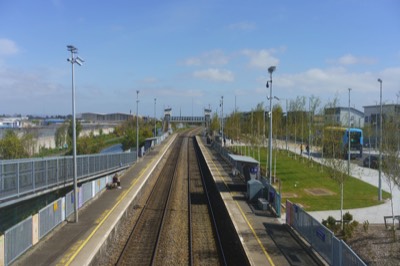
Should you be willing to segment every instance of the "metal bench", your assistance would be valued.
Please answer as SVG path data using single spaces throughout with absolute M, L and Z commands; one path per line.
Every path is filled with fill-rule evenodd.
M 387 219 L 391 219 L 398 220 L 399 224 L 399 229 L 400 227 L 400 215 L 393 215 L 395 216 L 389 215 L 391 216 L 384 216 L 385 229 L 386 228 L 388 227 L 387 223 Z

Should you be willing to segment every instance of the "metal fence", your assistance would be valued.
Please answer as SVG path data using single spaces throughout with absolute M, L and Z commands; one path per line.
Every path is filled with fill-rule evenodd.
M 36 191 L 45 188 L 49 188 L 51 184 L 57 185 L 64 184 L 72 180 L 72 157 L 60 158 L 0 161 L 0 200 L 9 198 L 13 196 Z M 40 210 L 36 216 L 38 222 L 34 222 L 32 216 L 17 224 L 5 231 L 4 236 L 4 261 L 0 258 L 0 265 L 9 265 L 34 244 L 71 215 L 74 211 L 74 190 Z M 127 153 L 103 154 L 84 156 L 79 156 L 78 160 L 78 178 L 82 180 L 86 177 L 104 174 L 111 170 L 117 170 L 122 169 L 136 161 L 136 151 Z M 94 180 L 82 183 L 78 188 L 79 199 L 78 206 L 81 207 L 98 193 L 105 189 L 107 184 L 112 181 L 112 175 L 107 175 Z M 159 137 L 157 143 L 161 143 L 168 135 L 167 133 Z
M 286 203 L 286 223 L 296 230 L 326 261 L 330 265 L 340 266 L 345 265 L 366 265 L 358 256 L 344 241 L 337 239 L 331 231 L 315 219 L 300 207 L 287 200 Z
M 6 231 L 4 235 L 4 265 L 8 265 L 12 262 L 19 256 L 32 246 L 32 215 L 30 217 L 14 226 Z
M 79 205 L 80 205 L 80 207 L 84 204 L 89 200 L 92 198 L 93 194 L 92 187 L 93 189 L 93 182 L 88 182 L 90 183 L 85 183 L 80 187 L 79 191 L 82 195 L 82 200 Z
M 74 191 L 71 191 L 65 195 L 65 217 L 68 218 L 74 211 Z
M 71 184 L 73 181 L 73 156 L 59 157 L 40 159 L 36 159 L 6 160 L 0 161 L 0 201 L 4 201 L 40 191 Z M 121 153 L 100 154 L 92 155 L 85 155 L 77 156 L 77 176 L 78 180 L 130 165 L 136 161 L 136 152 L 125 152 Z
M 281 217 L 281 196 L 279 192 L 269 183 L 269 179 L 262 176 L 260 179 L 265 188 L 264 191 L 264 195 L 263 195 L 268 201 L 270 205 L 276 213 L 277 217 Z
M 25 220 L 5 231 L 4 238 L 5 242 L 4 249 L 5 256 L 4 261 L 4 265 L 8 265 L 11 263 L 33 245 L 35 227 L 37 230 L 38 240 L 42 239 L 45 236 L 58 225 L 62 223 L 66 218 L 74 212 L 74 190 L 65 195 L 65 197 L 58 199 L 40 210 L 38 214 L 38 222 L 34 223 L 31 216 Z M 80 208 L 97 194 L 106 188 L 106 183 L 111 181 L 112 176 L 107 176 L 84 183 L 79 188 L 78 194 L 80 195 L 78 204 Z M 97 186 L 96 192 L 95 194 L 93 189 Z M 1 257 L 0 259 L 0 265 L 2 265 Z
M 63 215 L 62 211 L 64 210 L 63 205 L 64 199 L 60 198 L 39 211 L 39 239 L 43 238 L 43 237 L 64 220 L 65 215 Z

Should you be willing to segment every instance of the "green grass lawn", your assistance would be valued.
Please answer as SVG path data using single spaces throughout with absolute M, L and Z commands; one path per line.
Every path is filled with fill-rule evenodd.
M 284 151 L 277 152 L 276 172 L 277 178 L 281 179 L 281 187 L 282 203 L 288 199 L 293 202 L 303 205 L 305 210 L 309 211 L 324 210 L 331 210 L 340 209 L 340 187 L 339 183 L 331 179 L 323 167 L 315 162 L 311 165 L 307 158 L 296 156 L 292 153 L 288 153 Z M 381 204 L 377 199 L 378 195 L 378 190 L 377 188 L 354 177 L 348 177 L 344 183 L 344 208 L 348 209 L 366 207 Z M 313 195 L 307 192 L 306 189 L 322 189 L 331 193 L 331 195 Z M 265 173 L 266 157 L 266 148 L 260 150 L 262 173 Z M 255 159 L 258 159 L 258 149 L 254 153 L 252 151 L 249 156 L 255 155 Z M 383 198 L 386 199 L 390 197 L 389 193 L 383 191 Z M 278 191 L 278 183 L 274 184 Z M 273 157 L 275 161 L 275 150 Z

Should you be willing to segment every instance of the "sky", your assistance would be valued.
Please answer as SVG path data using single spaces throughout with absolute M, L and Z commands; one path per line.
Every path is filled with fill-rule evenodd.
M 76 112 L 115 113 L 136 113 L 137 108 L 142 115 L 162 117 L 164 108 L 172 108 L 172 115 L 203 115 L 204 108 L 211 108 L 213 112 L 220 112 L 220 101 L 223 96 L 225 114 L 232 113 L 236 107 L 240 111 L 249 111 L 262 102 L 268 110 L 270 91 L 265 86 L 270 77 L 267 69 L 271 66 L 277 66 L 272 75 L 272 96 L 280 99 L 272 102 L 286 108 L 286 102 L 301 97 L 319 97 L 322 106 L 338 98 L 340 106 L 347 107 L 350 87 L 350 105 L 363 112 L 363 106 L 380 104 L 380 85 L 377 79 L 382 79 L 382 103 L 397 103 L 400 93 L 400 0 L 325 0 L 296 1 L 292 0 L 273 1 L 261 0 L 185 0 L 155 1 L 120 0 L 110 1 L 88 0 L 0 0 L 0 114 L 68 115 L 72 113 L 72 64 L 66 60 L 71 57 L 66 45 L 74 45 L 78 50 L 78 56 L 85 61 L 82 66 L 74 64 L 75 95 Z

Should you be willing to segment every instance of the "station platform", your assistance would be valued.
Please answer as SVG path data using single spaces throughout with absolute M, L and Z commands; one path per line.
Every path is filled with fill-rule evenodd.
M 145 183 L 176 137 L 176 134 L 169 137 L 165 142 L 157 146 L 126 171 L 120 175 L 121 185 L 121 189 L 113 189 L 104 191 L 96 198 L 78 212 L 78 223 L 71 222 L 67 222 L 55 229 L 41 241 L 34 246 L 12 263 L 14 265 L 89 265 L 92 260 L 110 233 L 126 210 L 130 205 L 135 197 L 140 191 Z M 73 213 L 70 219 L 74 219 Z
M 218 188 L 232 221 L 241 240 L 251 265 L 318 265 L 322 263 L 316 261 L 292 235 L 272 212 L 268 210 L 261 210 L 257 207 L 257 203 L 253 204 L 249 203 L 246 198 L 246 185 L 242 179 L 232 174 L 232 166 L 227 162 L 213 149 L 207 144 L 204 138 L 197 137 L 198 142 L 216 184 L 220 184 Z
M 12 265 L 89 265 L 125 211 L 131 204 L 133 200 L 140 191 L 155 168 L 170 147 L 176 136 L 175 133 L 163 143 L 157 146 L 121 175 L 121 189 L 106 190 L 84 208 L 79 211 L 79 223 L 67 222 L 57 228 L 15 261 Z M 226 188 L 220 190 L 223 199 L 236 229 L 243 244 L 251 265 L 318 265 L 304 254 L 304 249 L 296 242 L 273 215 L 267 212 L 260 213 L 250 204 L 246 201 L 245 192 L 229 188 L 236 188 L 238 183 L 244 183 L 231 174 L 232 167 L 226 162 L 212 149 L 205 143 L 205 139 L 197 137 L 202 152 L 217 184 L 224 184 Z

